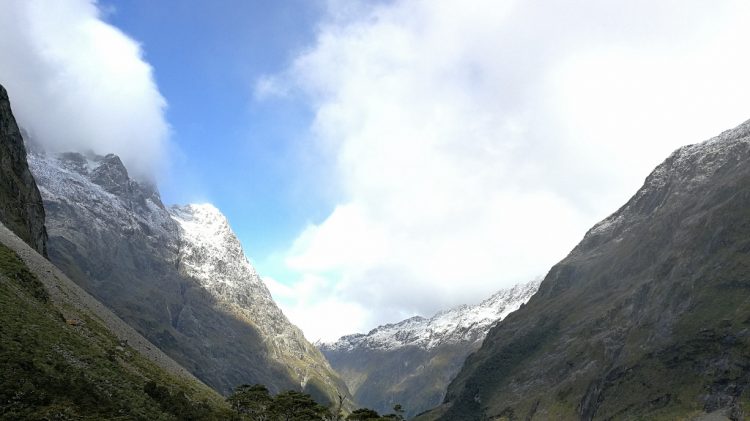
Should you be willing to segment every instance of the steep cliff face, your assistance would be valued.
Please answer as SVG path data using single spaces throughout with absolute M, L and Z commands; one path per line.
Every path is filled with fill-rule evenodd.
M 41 254 L 46 256 L 46 248 L 47 234 L 45 228 L 45 214 L 40 194 L 35 181 L 28 167 L 26 156 L 26 151 L 20 131 L 12 112 L 9 98 L 5 89 L 0 84 L 0 221 Z
M 392 407 L 396 404 L 402 405 L 408 417 L 438 405 L 444 397 L 448 383 L 458 372 L 467 356 L 478 349 L 491 326 L 524 304 L 537 290 L 540 279 L 500 291 L 475 306 L 464 305 L 441 312 L 430 318 L 414 317 L 395 324 L 381 326 L 366 334 L 347 335 L 330 344 L 321 344 L 320 348 L 331 364 L 342 377 L 358 403 L 384 413 L 392 412 Z
M 443 406 L 422 417 L 450 420 L 509 419 L 687 419 L 704 414 L 742 420 L 750 402 L 750 211 L 750 121 L 704 143 L 680 148 L 652 172 L 636 195 L 618 211 L 592 228 L 569 256 L 553 267 L 527 305 L 492 328 L 479 351 L 468 358 L 462 370 L 450 386 Z
M 113 154 L 103 157 L 69 153 L 60 155 L 30 154 L 30 166 L 39 183 L 48 217 L 50 259 L 75 281 L 111 308 L 127 322 L 204 382 L 224 393 L 242 383 L 263 383 L 273 391 L 288 389 L 305 390 L 321 401 L 332 400 L 339 394 L 346 395 L 346 390 L 322 357 L 284 317 L 245 258 L 239 243 L 222 215 L 211 206 L 191 206 L 169 210 L 163 204 L 155 187 L 131 179 L 119 158 Z
M 297 381 L 300 388 L 316 396 L 324 396 L 327 401 L 336 402 L 339 394 L 348 398 L 346 386 L 338 377 L 318 349 L 308 342 L 301 331 L 290 322 L 273 300 L 266 286 L 248 261 L 236 236 L 231 229 L 225 216 L 211 204 L 194 204 L 181 207 L 175 206 L 170 209 L 171 215 L 181 228 L 181 240 L 179 258 L 179 269 L 181 273 L 197 281 L 215 298 L 217 303 L 227 312 L 257 328 L 271 358 L 287 369 L 290 376 Z

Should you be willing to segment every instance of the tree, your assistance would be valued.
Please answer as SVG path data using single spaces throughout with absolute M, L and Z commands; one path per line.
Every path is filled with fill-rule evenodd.
M 227 399 L 233 409 L 239 414 L 244 414 L 248 416 L 251 421 L 266 421 L 270 420 L 269 414 L 269 410 L 273 402 L 268 390 L 265 386 L 257 384 L 253 385 L 244 384 L 237 387 L 235 390 Z
M 310 395 L 290 390 L 279 394 L 274 398 L 270 408 L 270 413 L 280 421 L 310 421 L 319 420 L 324 421 L 329 414 L 328 409 L 314 401 Z
M 371 409 L 367 408 L 359 408 L 351 413 L 346 419 L 348 421 L 362 421 L 379 420 L 380 416 L 377 412 Z

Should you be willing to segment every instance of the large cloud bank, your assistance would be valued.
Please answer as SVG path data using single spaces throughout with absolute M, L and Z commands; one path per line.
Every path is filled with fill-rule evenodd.
M 413 0 L 376 3 L 332 2 L 312 48 L 297 57 L 287 71 L 258 82 L 258 96 L 279 95 L 306 100 L 316 112 L 312 132 L 335 167 L 342 198 L 323 222 L 309 226 L 286 251 L 288 268 L 301 274 L 297 284 L 269 283 L 290 316 L 313 339 L 328 339 L 417 313 L 426 315 L 447 306 L 480 300 L 499 288 L 542 275 L 581 239 L 586 229 L 622 204 L 655 166 L 676 147 L 707 138 L 750 117 L 750 65 L 746 42 L 750 38 L 748 5 L 741 1 L 609 1 L 529 2 L 502 0 Z
M 96 2 L 88 0 L 45 1 L 41 0 L 4 0 L 0 17 L 0 81 L 9 92 L 16 117 L 34 140 L 52 151 L 92 151 L 103 154 L 113 152 L 120 155 L 132 173 L 140 177 L 152 177 L 163 161 L 168 141 L 169 127 L 164 118 L 166 104 L 154 81 L 152 69 L 145 61 L 139 45 L 116 28 L 106 23 Z

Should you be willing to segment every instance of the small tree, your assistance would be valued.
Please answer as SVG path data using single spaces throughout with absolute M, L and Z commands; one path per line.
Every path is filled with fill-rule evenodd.
M 346 419 L 348 421 L 364 421 L 379 420 L 380 416 L 377 412 L 371 409 L 367 408 L 359 408 L 351 413 Z
M 324 421 L 329 412 L 327 408 L 314 401 L 310 395 L 290 390 L 279 394 L 274 398 L 270 408 L 270 413 L 280 421 L 310 421 L 319 420 Z
M 233 409 L 239 414 L 245 414 L 253 421 L 266 421 L 270 420 L 269 415 L 269 410 L 273 402 L 268 390 L 265 386 L 259 384 L 253 385 L 244 384 L 236 388 L 234 392 L 227 399 Z

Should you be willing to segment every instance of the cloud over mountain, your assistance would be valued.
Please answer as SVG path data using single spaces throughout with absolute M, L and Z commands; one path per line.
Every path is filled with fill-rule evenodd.
M 53 151 L 76 150 L 119 154 L 130 170 L 139 177 L 152 177 L 163 163 L 170 130 L 164 115 L 166 104 L 155 83 L 151 66 L 146 62 L 139 44 L 118 29 L 106 22 L 98 4 L 90 0 L 45 1 L 33 0 L 8 0 L 3 3 L 3 10 L 0 14 L 0 79 L 9 92 L 17 119 L 34 139 Z
M 316 114 L 311 128 L 323 153 L 333 161 L 342 195 L 327 219 L 306 228 L 287 251 L 287 267 L 301 274 L 301 287 L 315 280 L 319 301 L 289 293 L 281 300 L 292 313 L 324 303 L 356 318 L 363 327 L 481 299 L 496 289 L 541 275 L 572 248 L 588 227 L 621 204 L 665 155 L 687 139 L 698 141 L 747 118 L 750 66 L 743 43 L 750 35 L 744 20 L 750 15 L 747 5 L 737 1 L 720 2 L 708 11 L 697 1 L 564 2 L 552 3 L 482 0 L 465 3 L 428 0 L 374 3 L 330 2 L 329 18 L 321 24 L 316 41 L 285 72 L 260 79 L 257 96 L 279 95 L 305 100 Z M 320 319 L 294 320 L 308 331 L 314 325 L 338 323 Z M 363 312 L 351 312 L 355 303 Z

